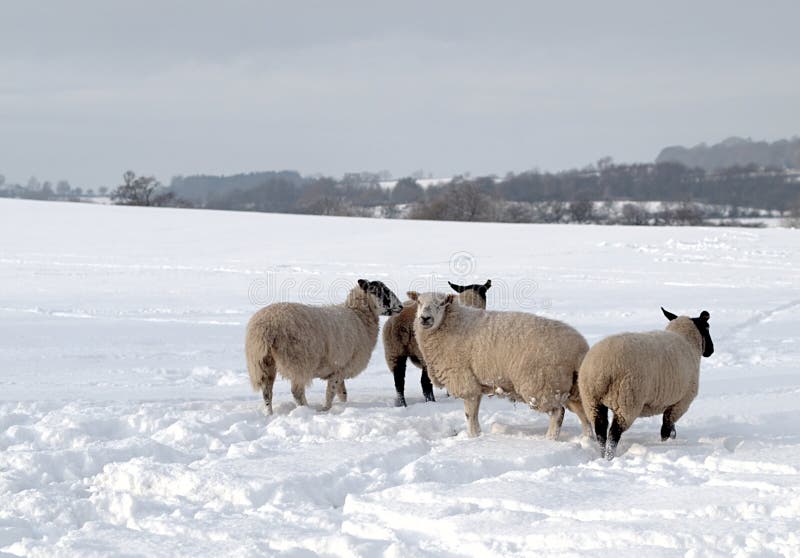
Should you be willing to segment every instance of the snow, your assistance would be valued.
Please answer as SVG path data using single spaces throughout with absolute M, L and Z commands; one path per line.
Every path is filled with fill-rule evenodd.
M 445 223 L 337 218 L 0 200 L 0 553 L 23 556 L 386 556 L 585 555 L 602 552 L 625 556 L 800 556 L 800 328 L 800 232 L 786 229 L 677 228 Z M 275 416 L 265 417 L 259 394 L 251 392 L 242 356 L 244 326 L 255 309 L 274 300 L 339 301 L 358 277 L 383 280 L 398 292 L 446 288 L 446 279 L 464 283 L 493 279 L 489 307 L 533 311 L 570 322 L 593 342 L 612 332 L 663 328 L 659 305 L 681 314 L 710 310 L 716 353 L 702 363 L 700 395 L 677 425 L 677 439 L 660 443 L 658 418 L 640 419 L 623 437 L 615 461 L 600 460 L 593 444 L 581 439 L 579 421 L 568 412 L 559 442 L 544 440 L 548 417 L 498 398 L 484 398 L 480 414 L 484 435 L 467 439 L 462 403 L 437 390 L 437 403 L 423 403 L 418 371 L 410 366 L 405 386 L 409 408 L 393 408 L 393 385 L 378 343 L 367 371 L 348 382 L 349 402 L 319 413 L 324 387 L 319 381 L 308 391 L 312 408 L 295 408 L 285 379 L 275 382 Z
M 416 183 L 422 187 L 427 188 L 431 186 L 437 186 L 450 183 L 455 177 L 437 178 L 430 177 L 432 178 L 415 178 Z M 392 180 L 384 180 L 379 183 L 382 189 L 393 189 L 400 180 L 394 179 Z

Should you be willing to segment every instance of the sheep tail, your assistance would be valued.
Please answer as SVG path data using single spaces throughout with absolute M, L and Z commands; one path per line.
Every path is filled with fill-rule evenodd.
M 581 399 L 578 382 L 579 373 L 578 370 L 573 370 L 573 379 L 569 395 L 569 400 L 574 401 L 580 401 Z
M 595 381 L 583 382 L 579 390 L 579 396 L 583 405 L 584 411 L 589 421 L 593 424 L 598 413 L 598 410 L 601 405 L 601 399 L 605 396 L 609 389 L 612 381 L 610 377 L 603 377 L 599 386 L 595 377 Z M 576 382 L 576 385 L 581 382 Z
M 251 385 L 254 391 L 260 391 L 265 383 L 268 375 L 271 371 L 274 376 L 275 361 L 272 355 L 272 350 L 274 342 L 274 336 L 269 336 L 255 328 L 248 328 L 247 332 L 245 349 L 247 366 Z
M 580 402 L 582 398 L 579 388 L 579 371 L 586 354 L 588 353 L 588 346 L 581 352 L 577 358 L 574 366 L 572 382 L 569 397 L 570 400 Z

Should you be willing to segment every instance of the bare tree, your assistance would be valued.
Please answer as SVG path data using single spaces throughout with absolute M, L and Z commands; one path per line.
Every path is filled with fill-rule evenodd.
M 514 223 L 530 223 L 536 221 L 531 205 L 523 202 L 508 202 L 502 213 L 502 221 Z
M 31 176 L 27 182 L 26 189 L 31 192 L 37 192 L 42 190 L 42 186 L 39 180 L 35 176 Z
M 648 225 L 650 216 L 645 208 L 638 204 L 632 203 L 625 203 L 622 208 L 622 223 L 628 225 Z
M 496 203 L 491 197 L 481 191 L 476 184 L 469 182 L 459 182 L 448 186 L 439 192 L 438 196 L 426 203 L 422 202 L 416 203 L 409 216 L 414 219 L 450 220 L 455 221 L 493 221 L 496 216 Z
M 391 193 L 391 199 L 393 203 L 397 204 L 414 203 L 420 200 L 424 195 L 424 190 L 414 178 L 401 178 L 395 185 Z
M 675 219 L 678 224 L 694 226 L 701 225 L 703 222 L 704 217 L 703 210 L 696 204 L 689 202 L 682 202 L 674 212 Z
M 584 223 L 594 221 L 594 206 L 593 202 L 586 200 L 578 200 L 570 203 L 568 207 L 568 211 L 571 219 L 573 222 Z
M 538 205 L 538 215 L 536 220 L 539 222 L 552 223 L 557 223 L 562 221 L 566 213 L 566 203 L 556 200 L 554 201 L 545 202 Z
M 341 192 L 337 187 L 336 183 L 333 179 L 327 178 L 321 178 L 313 181 L 308 184 L 297 202 L 297 206 L 302 213 L 322 215 L 342 215 L 345 211 L 345 206 Z
M 126 171 L 123 176 L 123 183 L 110 193 L 112 200 L 119 205 L 177 207 L 193 207 L 191 203 L 176 196 L 174 192 L 168 191 L 153 177 L 141 176 L 137 177 L 133 171 Z M 83 193 L 79 187 L 72 191 L 77 195 Z
M 789 211 L 789 215 L 784 220 L 784 225 L 788 227 L 795 228 L 800 228 L 800 197 L 797 197 L 791 207 Z
M 57 181 L 56 189 L 56 193 L 61 197 L 65 197 L 71 192 L 71 187 L 68 181 L 64 180 Z
M 489 196 L 483 193 L 480 189 L 478 185 L 471 183 L 465 183 L 454 186 L 450 193 L 449 199 L 452 210 L 452 219 L 463 221 L 486 221 L 491 220 L 493 213 L 493 203 Z

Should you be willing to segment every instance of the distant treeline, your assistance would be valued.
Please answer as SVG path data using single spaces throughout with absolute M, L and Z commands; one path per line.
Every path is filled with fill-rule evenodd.
M 654 201 L 709 204 L 786 211 L 794 207 L 800 193 L 800 175 L 787 170 L 765 169 L 754 165 L 732 167 L 713 173 L 675 163 L 635 164 L 615 164 L 605 160 L 590 168 L 553 173 L 533 171 L 508 175 L 501 179 L 494 177 L 456 177 L 446 183 L 424 187 L 414 178 L 403 178 L 392 185 L 382 184 L 378 175 L 370 173 L 348 174 L 341 180 L 324 177 L 304 177 L 292 171 L 261 173 L 223 177 L 201 176 L 175 178 L 169 190 L 198 207 L 222 209 L 338 215 L 376 214 L 391 217 L 406 213 L 410 216 L 448 217 L 448 210 L 469 219 L 480 219 L 493 211 L 492 207 L 497 204 L 599 201 Z
M 41 182 L 32 176 L 25 185 L 7 182 L 4 176 L 0 173 L 0 197 L 39 200 L 51 200 L 78 201 L 86 197 L 105 196 L 108 192 L 108 187 L 100 187 L 96 193 L 94 189 L 85 189 L 71 186 L 67 180 L 61 180 L 54 184 L 49 181 Z
M 764 141 L 754 141 L 737 137 L 731 137 L 719 143 L 710 146 L 703 143 L 691 148 L 676 146 L 664 148 L 656 159 L 656 163 L 667 162 L 677 162 L 691 168 L 698 167 L 708 171 L 714 171 L 730 167 L 739 164 L 754 164 L 767 169 L 780 169 L 787 168 L 800 169 L 800 136 L 787 140 L 779 140 L 771 143 Z
M 381 174 L 364 172 L 347 174 L 342 179 L 320 176 L 305 177 L 294 171 L 264 172 L 224 176 L 197 176 L 175 177 L 167 188 L 151 176 L 138 176 L 131 171 L 125 173 L 121 184 L 109 191 L 105 188 L 97 192 L 115 203 L 129 205 L 148 205 L 305 214 L 472 221 L 535 222 L 588 222 L 638 224 L 701 224 L 710 219 L 727 219 L 729 223 L 742 218 L 769 215 L 794 215 L 800 212 L 800 174 L 796 170 L 756 166 L 733 166 L 713 172 L 673 162 L 634 164 L 615 164 L 608 158 L 586 168 L 553 173 L 533 171 L 507 175 L 503 178 L 459 176 L 445 181 L 420 180 L 409 177 L 391 183 Z M 65 180 L 54 185 L 31 180 L 27 186 L 4 184 L 0 176 L 0 196 L 84 201 L 96 193 L 71 187 Z

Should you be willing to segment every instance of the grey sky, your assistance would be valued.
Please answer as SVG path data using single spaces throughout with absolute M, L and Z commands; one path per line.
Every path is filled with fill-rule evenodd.
M 347 171 L 387 169 L 399 177 L 421 168 L 440 177 L 466 171 L 482 174 L 540 168 L 552 170 L 584 165 L 608 154 L 621 161 L 649 161 L 666 145 L 718 141 L 732 134 L 772 140 L 800 134 L 800 3 L 793 1 L 749 2 L 496 2 L 324 2 L 84 1 L 0 2 L 0 172 L 12 181 L 69 179 L 76 186 L 116 185 L 127 168 L 168 181 L 172 175 L 291 169 L 337 175 Z

